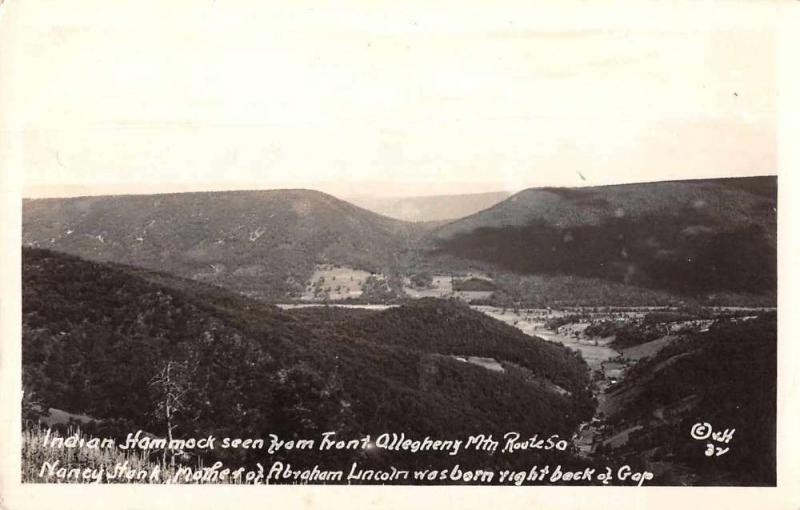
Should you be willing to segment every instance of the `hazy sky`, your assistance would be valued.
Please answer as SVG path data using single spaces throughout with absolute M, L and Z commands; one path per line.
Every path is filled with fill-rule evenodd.
M 349 2 L 347 6 L 324 2 L 169 1 L 28 1 L 3 4 L 1 112 L 6 122 L 2 151 L 15 152 L 23 169 L 26 196 L 239 188 L 313 187 L 341 195 L 373 194 L 406 195 L 519 189 L 544 185 L 580 185 L 665 179 L 776 173 L 775 3 L 767 2 L 439 2 Z

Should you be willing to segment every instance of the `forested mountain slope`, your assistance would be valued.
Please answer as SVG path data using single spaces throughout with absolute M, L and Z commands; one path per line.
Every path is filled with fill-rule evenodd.
M 328 263 L 351 265 L 370 271 L 379 271 L 396 266 L 408 251 L 423 227 L 381 216 L 319 192 L 307 190 L 273 190 L 90 197 L 26 200 L 23 204 L 23 245 L 60 251 L 99 261 L 111 261 L 144 267 L 216 284 L 256 296 L 279 298 L 302 290 L 317 264 Z
M 776 291 L 777 235 L 777 180 L 774 176 L 749 178 L 664 182 L 581 188 L 541 188 L 525 190 L 487 210 L 440 227 L 429 238 L 430 253 L 487 263 L 496 268 L 523 274 L 568 275 L 602 279 L 694 296 L 725 292 L 774 295 Z
M 605 452 L 613 457 L 636 455 L 656 469 L 666 465 L 668 475 L 658 477 L 661 484 L 722 485 L 774 485 L 776 480 L 776 463 L 777 328 L 775 313 L 766 313 L 754 319 L 723 321 L 706 332 L 694 333 L 672 343 L 652 357 L 638 363 L 619 387 L 610 392 L 604 408 L 613 431 L 638 429 L 624 447 L 616 451 L 609 449 Z M 707 423 L 716 431 L 735 430 L 731 439 L 724 443 L 692 439 L 692 426 Z M 720 449 L 729 448 L 721 455 L 706 455 L 709 442 Z
M 429 301 L 392 311 L 334 317 L 326 308 L 291 313 L 214 287 L 197 293 L 198 283 L 146 274 L 138 269 L 87 261 L 48 250 L 23 249 L 23 382 L 28 398 L 43 405 L 99 418 L 105 428 L 122 432 L 139 428 L 162 435 L 166 425 L 157 408 L 163 395 L 153 379 L 168 363 L 172 363 L 174 383 L 186 391 L 176 421 L 180 435 L 214 434 L 235 437 L 263 437 L 271 433 L 292 437 L 306 437 L 332 430 L 350 437 L 365 433 L 398 432 L 419 436 L 459 437 L 471 433 L 503 433 L 513 430 L 570 436 L 579 422 L 591 415 L 592 406 L 582 389 L 589 385 L 584 363 L 565 348 L 519 334 L 463 307 Z M 526 368 L 498 372 L 456 359 L 451 353 L 507 359 Z M 501 348 L 504 342 L 521 347 L 526 340 L 532 346 L 518 353 Z M 570 389 L 571 394 L 556 391 L 536 378 Z M 414 342 L 398 341 L 405 329 Z M 461 336 L 440 335 L 450 327 Z M 259 453 L 240 453 L 252 461 Z M 424 462 L 424 457 L 408 458 L 406 462 Z M 480 346 L 486 332 L 490 341 Z

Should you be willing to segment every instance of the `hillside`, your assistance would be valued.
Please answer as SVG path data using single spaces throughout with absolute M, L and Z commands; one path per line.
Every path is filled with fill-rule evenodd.
M 525 190 L 486 210 L 437 228 L 428 239 L 430 254 L 485 263 L 496 269 L 525 274 L 565 275 L 600 279 L 656 289 L 689 296 L 704 296 L 724 292 L 774 296 L 776 291 L 777 229 L 777 180 L 774 176 L 750 178 L 665 182 L 581 188 L 542 188 Z
M 424 298 L 404 306 L 383 311 L 352 322 L 364 336 L 388 345 L 397 345 L 429 352 L 465 356 L 490 357 L 501 362 L 509 362 L 523 367 L 576 395 L 588 395 L 588 388 L 575 383 L 582 381 L 582 375 L 586 370 L 586 364 L 572 356 L 564 357 L 568 352 L 561 346 L 540 340 L 534 341 L 518 329 L 472 310 L 464 303 L 454 300 L 444 301 L 431 298 Z
M 349 265 L 369 271 L 380 271 L 397 265 L 420 232 L 421 227 L 377 215 L 322 193 L 306 190 L 275 190 L 91 197 L 27 200 L 23 204 L 23 245 L 61 251 L 97 261 L 110 261 L 140 266 L 219 285 L 255 296 L 279 298 L 302 291 L 316 264 L 329 263 Z
M 348 200 L 356 205 L 385 216 L 402 220 L 416 222 L 428 222 L 452 220 L 468 216 L 495 205 L 509 197 L 510 193 L 506 192 L 488 192 L 454 195 L 442 195 L 411 197 L 370 197 L 360 196 L 348 197 Z
M 607 415 L 608 437 L 624 430 L 636 430 L 624 446 L 614 449 L 607 447 L 604 452 L 614 458 L 633 455 L 656 471 L 663 470 L 658 482 L 667 485 L 775 485 L 775 456 L 777 338 L 776 315 L 772 313 L 748 320 L 724 321 L 704 333 L 694 333 L 671 343 L 654 356 L 638 363 L 625 378 L 622 384 L 610 393 L 601 408 Z M 705 454 L 708 442 L 691 438 L 690 432 L 694 423 L 710 423 L 715 431 L 736 430 L 730 443 L 713 445 L 730 448 L 723 455 L 710 457 Z
M 24 248 L 23 253 L 23 382 L 28 402 L 95 417 L 104 433 L 118 434 L 139 428 L 161 435 L 167 426 L 159 410 L 164 390 L 153 380 L 171 363 L 173 382 L 184 396 L 175 422 L 180 435 L 263 437 L 272 432 L 287 437 L 307 437 L 331 430 L 347 437 L 397 430 L 416 436 L 460 437 L 472 433 L 502 433 L 512 430 L 535 431 L 570 437 L 579 422 L 591 415 L 593 406 L 583 391 L 589 383 L 584 363 L 567 349 L 526 336 L 462 306 L 429 300 L 385 312 L 337 312 L 324 308 L 298 310 L 290 313 L 218 288 L 163 275 L 117 265 L 92 262 L 52 251 Z M 499 371 L 458 360 L 453 354 L 489 357 L 518 364 Z M 414 456 L 387 459 L 378 455 L 364 463 L 436 464 L 436 457 Z M 241 455 L 244 462 L 259 460 L 259 452 L 217 452 L 215 456 Z M 292 462 L 313 465 L 314 457 L 306 453 Z M 351 461 L 360 452 L 350 452 L 329 462 Z M 487 459 L 460 456 L 462 466 Z M 531 458 L 521 454 L 508 462 L 528 462 Z M 404 330 L 414 342 L 398 341 Z

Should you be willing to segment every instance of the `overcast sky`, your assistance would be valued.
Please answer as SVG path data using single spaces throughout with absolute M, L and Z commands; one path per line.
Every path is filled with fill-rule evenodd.
M 324 2 L 164 1 L 83 0 L 72 2 L 29 0 L 4 5 L 2 110 L 9 130 L 4 150 L 15 147 L 24 167 L 25 196 L 218 189 L 308 187 L 343 195 L 414 195 L 519 189 L 545 185 L 569 186 L 682 178 L 776 174 L 775 4 L 768 2 L 444 2 L 350 2 L 348 8 Z

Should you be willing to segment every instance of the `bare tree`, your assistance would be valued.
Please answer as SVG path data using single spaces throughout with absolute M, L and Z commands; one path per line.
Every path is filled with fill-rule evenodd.
M 150 381 L 150 386 L 155 390 L 157 397 L 155 408 L 156 416 L 163 419 L 166 425 L 168 445 L 164 450 L 162 459 L 165 464 L 167 451 L 172 443 L 174 431 L 177 427 L 174 417 L 184 408 L 187 389 L 188 362 L 184 361 L 169 360 L 163 364 L 161 368 Z M 175 454 L 171 451 L 171 465 L 174 465 Z

